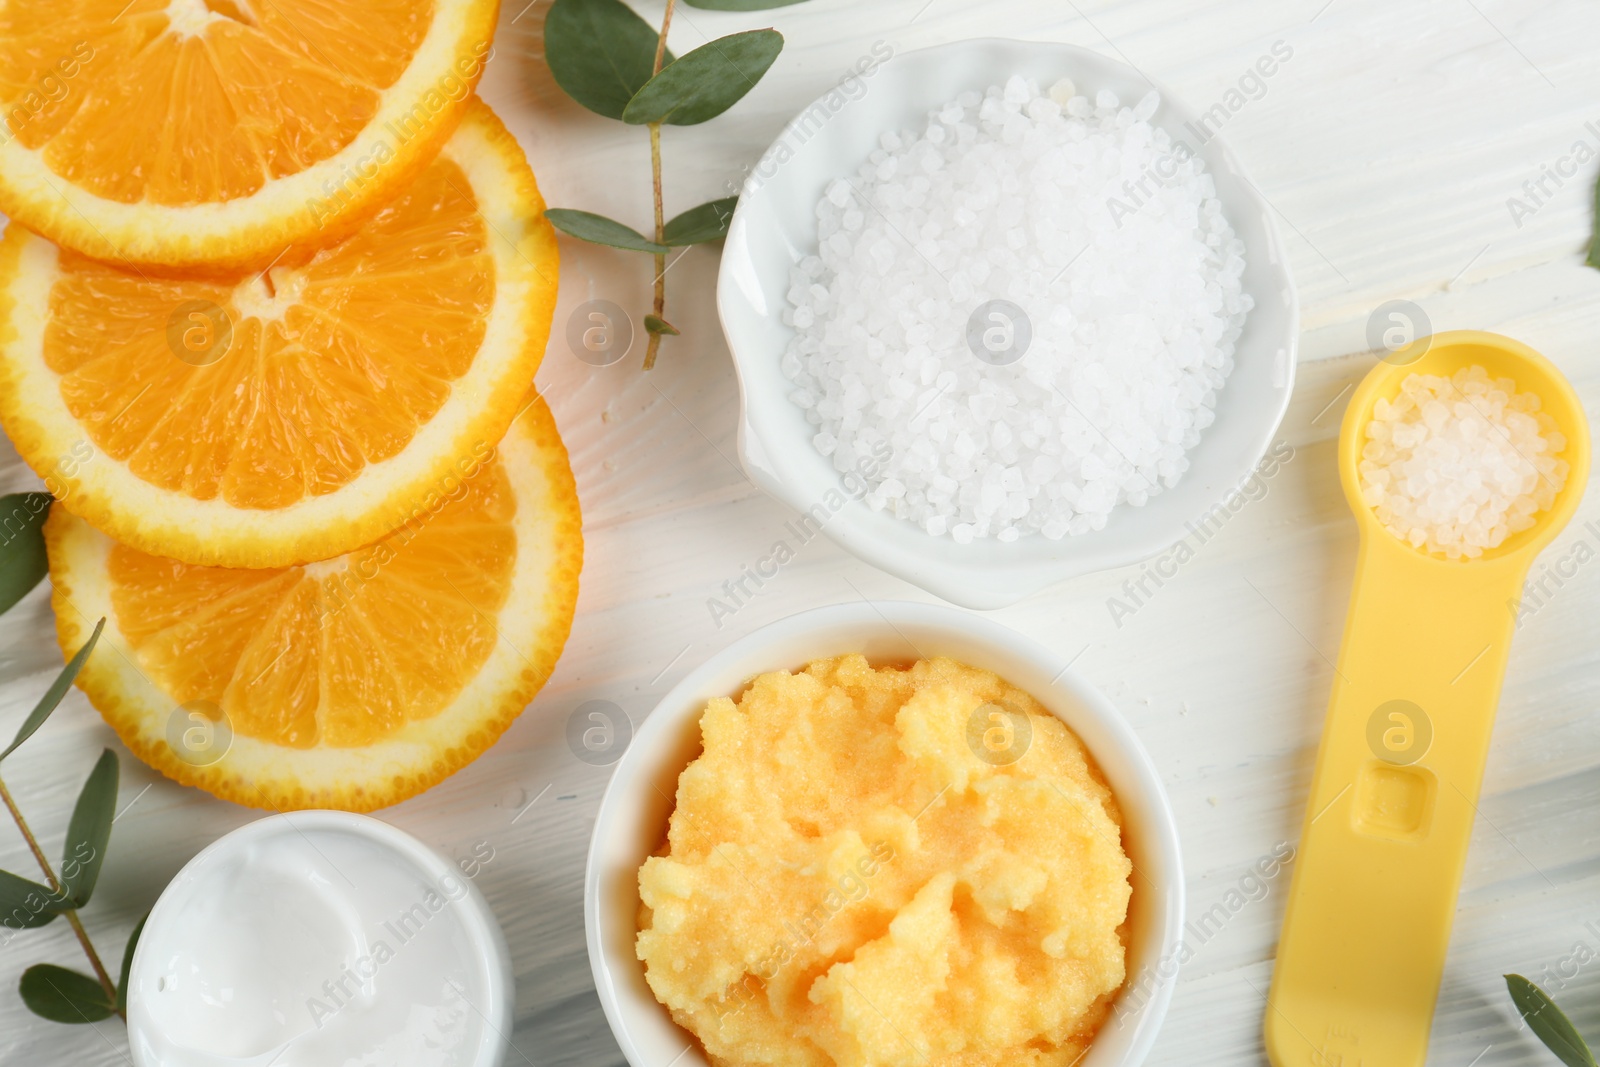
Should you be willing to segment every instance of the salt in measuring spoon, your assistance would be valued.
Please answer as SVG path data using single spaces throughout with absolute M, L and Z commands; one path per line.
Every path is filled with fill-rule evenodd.
M 1385 358 L 1356 388 L 1343 420 L 1338 447 L 1340 478 L 1361 535 L 1356 575 L 1287 906 L 1265 1021 L 1265 1046 L 1275 1067 L 1335 1067 L 1360 1063 L 1396 1067 L 1423 1065 L 1495 713 L 1515 625 L 1513 609 L 1532 561 L 1574 514 L 1588 479 L 1590 445 L 1586 419 L 1574 390 L 1552 363 L 1521 342 L 1484 332 L 1456 331 L 1423 338 Z M 1362 498 L 1358 468 L 1376 400 L 1395 397 L 1404 378 L 1416 372 L 1447 377 L 1474 364 L 1538 396 L 1566 439 L 1567 480 L 1550 509 L 1535 516 L 1535 524 L 1475 559 L 1450 560 L 1411 546 L 1389 532 Z

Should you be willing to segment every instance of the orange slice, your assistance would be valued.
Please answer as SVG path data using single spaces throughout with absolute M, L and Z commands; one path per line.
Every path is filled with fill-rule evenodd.
M 499 0 L 6 0 L 0 17 L 0 211 L 68 248 L 102 259 L 143 265 L 260 267 L 287 246 L 336 236 L 408 183 L 442 146 L 461 117 L 489 54 Z
M 247 570 L 189 566 L 118 544 L 57 505 L 45 525 L 58 634 L 63 650 L 77 650 L 103 615 L 106 631 L 77 681 L 134 754 L 172 778 L 240 804 L 282 810 L 315 806 L 367 811 L 409 798 L 466 765 L 495 741 L 548 679 L 570 630 L 583 552 L 578 504 L 565 450 L 545 402 L 536 398 L 503 441 L 416 520 L 371 547 L 325 562 L 283 569 Z
M 371 542 L 410 519 L 440 484 L 503 435 L 543 356 L 556 294 L 558 250 L 532 173 L 518 145 L 487 107 L 477 103 L 445 149 L 408 190 L 356 234 L 302 263 L 223 281 L 146 276 L 66 252 L 14 225 L 0 244 L 0 421 L 23 457 L 70 510 L 132 547 L 192 563 L 252 567 L 284 566 L 337 555 Z

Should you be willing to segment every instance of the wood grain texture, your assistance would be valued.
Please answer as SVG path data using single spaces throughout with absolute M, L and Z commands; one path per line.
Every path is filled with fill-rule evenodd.
M 899 51 L 982 35 L 1072 42 L 1126 59 L 1199 111 L 1211 106 L 1277 40 L 1294 55 L 1222 130 L 1281 219 L 1302 301 L 1304 366 L 1282 434 L 1295 456 L 1143 609 L 1115 624 L 1106 603 L 1139 568 L 1083 577 L 993 615 L 1061 650 L 1120 706 L 1164 773 L 1183 835 L 1191 911 L 1214 905 L 1260 856 L 1297 837 L 1352 575 L 1356 534 L 1336 481 L 1332 449 L 1345 389 L 1368 368 L 1367 315 L 1388 298 L 1417 300 L 1438 329 L 1473 327 L 1509 333 L 1545 352 L 1572 378 L 1591 411 L 1600 410 L 1600 273 L 1582 267 L 1596 166 L 1590 161 L 1519 225 L 1506 202 L 1581 139 L 1600 151 L 1600 9 L 1583 0 L 816 0 L 763 14 L 722 14 L 679 6 L 671 43 L 680 54 L 723 32 L 774 24 L 789 43 L 770 75 L 734 110 L 707 126 L 666 131 L 667 214 L 729 193 L 787 119 L 881 39 Z M 705 603 L 742 566 L 764 554 L 790 515 L 747 483 L 734 461 L 735 384 L 714 311 L 715 250 L 689 249 L 668 273 L 669 317 L 681 330 L 649 377 L 637 371 L 643 337 L 626 363 L 596 370 L 570 356 L 560 332 L 573 307 L 597 296 L 644 308 L 650 279 L 646 259 L 565 242 L 557 332 L 539 379 L 569 442 L 585 513 L 587 558 L 577 624 L 556 677 L 500 743 L 468 770 L 382 816 L 456 857 L 487 841 L 496 855 L 479 877 L 511 944 L 518 985 L 514 1064 L 592 1067 L 623 1062 L 599 1009 L 584 949 L 580 892 L 586 843 L 608 770 L 578 762 L 564 742 L 566 716 L 585 699 L 613 700 L 638 722 L 666 689 L 700 660 L 751 629 L 809 606 L 863 597 L 927 599 L 922 593 L 816 540 L 720 628 Z M 1551 981 L 1579 942 L 1599 951 L 1600 869 L 1599 563 L 1583 568 L 1520 630 L 1512 656 L 1436 1022 L 1430 1063 L 1460 1067 L 1553 1062 L 1518 1024 L 1499 975 L 1514 970 L 1548 983 L 1582 1030 L 1600 1037 L 1600 963 Z M 643 227 L 649 217 L 646 137 L 588 114 L 559 94 L 541 63 L 543 1 L 509 0 L 482 91 L 526 147 L 550 204 L 604 212 Z M 1205 942 L 1185 970 L 1152 1065 L 1263 1063 L 1259 1032 L 1288 875 Z M 255 814 L 165 782 L 123 753 L 122 814 L 87 925 L 114 967 L 131 926 L 190 855 Z M 66 1029 L 28 1016 L 13 991 L 22 969 L 37 961 L 81 965 L 65 925 L 57 924 L 0 946 L 0 1065 L 126 1064 L 121 1024 Z M 76 789 L 112 735 L 77 692 L 5 773 L 49 849 L 58 852 Z M 44 589 L 0 619 L 0 732 L 18 722 L 59 665 Z M 1 445 L 0 490 L 36 487 L 39 482 Z M 30 873 L 20 838 L 0 824 L 0 866 Z M 1594 495 L 1546 558 L 1562 553 L 1600 513 Z M 661 0 L 636 5 L 658 20 Z

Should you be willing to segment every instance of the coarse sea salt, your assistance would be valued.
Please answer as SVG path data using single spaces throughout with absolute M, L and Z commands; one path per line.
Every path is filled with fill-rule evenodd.
M 1234 347 L 1253 301 L 1241 288 L 1245 248 L 1225 218 L 1201 159 L 1150 121 L 1160 103 L 1155 92 L 1128 108 L 1107 90 L 1088 98 L 1064 80 L 1045 91 L 1015 76 L 1002 87 L 966 93 L 931 114 L 922 130 L 889 131 L 855 174 L 830 183 L 817 207 L 819 248 L 793 271 L 784 319 L 796 332 L 781 362 L 793 399 L 815 428 L 814 445 L 841 472 L 855 472 L 867 485 L 866 503 L 961 543 L 989 536 L 1006 542 L 1037 532 L 1052 540 L 1101 529 L 1119 504 L 1138 506 L 1182 477 L 1233 363 Z M 994 311 L 996 299 L 1021 310 Z
M 1534 393 L 1519 393 L 1510 378 L 1491 379 L 1483 366 L 1460 369 L 1451 378 L 1417 373 L 1406 377 L 1394 401 L 1379 399 L 1375 405 L 1359 467 L 1362 497 L 1391 533 L 1412 545 L 1453 558 L 1474 558 L 1533 525 L 1537 514 L 1550 508 L 1566 481 L 1570 466 L 1559 457 L 1567 441 Z

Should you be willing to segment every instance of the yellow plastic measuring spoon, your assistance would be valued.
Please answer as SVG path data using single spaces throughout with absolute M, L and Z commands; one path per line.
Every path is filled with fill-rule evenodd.
M 1265 1044 L 1275 1067 L 1422 1067 L 1498 699 L 1515 624 L 1514 609 L 1531 562 L 1574 514 L 1589 476 L 1589 436 L 1584 414 L 1573 388 L 1549 361 L 1521 342 L 1484 332 L 1456 331 L 1423 338 L 1383 359 L 1354 391 L 1342 424 L 1337 455 L 1341 481 L 1361 533 L 1358 565 L 1287 907 L 1265 1022 Z M 1567 483 L 1537 523 L 1474 560 L 1450 560 L 1416 549 L 1388 532 L 1360 496 L 1358 465 L 1375 401 L 1396 396 L 1403 379 L 1414 372 L 1446 376 L 1474 364 L 1537 395 L 1566 438 Z

